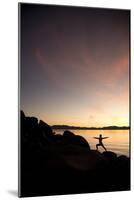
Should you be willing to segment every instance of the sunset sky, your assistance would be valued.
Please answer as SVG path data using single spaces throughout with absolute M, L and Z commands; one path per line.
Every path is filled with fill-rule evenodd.
M 48 6 L 21 4 L 21 50 L 20 55 L 21 73 L 20 77 L 21 89 L 20 93 L 21 103 L 21 108 L 28 116 L 35 116 L 51 125 L 58 124 L 62 124 L 80 126 L 93 126 L 97 127 L 113 125 L 122 126 L 129 126 L 129 14 L 129 10 L 96 9 L 76 7 Z

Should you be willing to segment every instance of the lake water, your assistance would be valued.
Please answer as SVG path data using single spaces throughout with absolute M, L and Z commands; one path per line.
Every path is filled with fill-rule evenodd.
M 103 140 L 103 143 L 105 147 L 106 147 L 108 151 L 112 151 L 118 154 L 119 155 L 124 155 L 129 156 L 129 130 L 69 130 L 72 131 L 74 134 L 83 136 L 88 142 L 90 145 L 91 149 L 96 149 L 96 145 L 98 142 L 98 140 L 93 138 L 94 137 L 98 137 L 100 133 L 104 137 L 110 137 L 108 138 Z M 57 134 L 63 134 L 64 130 L 62 129 L 56 129 L 53 131 Z M 105 150 L 101 147 L 99 147 L 99 151 L 102 152 Z

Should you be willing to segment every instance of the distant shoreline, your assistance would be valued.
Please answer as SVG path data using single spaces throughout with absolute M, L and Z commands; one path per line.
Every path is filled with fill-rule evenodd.
M 115 126 L 101 127 L 79 127 L 64 125 L 54 125 L 50 127 L 53 129 L 61 129 L 76 130 L 128 130 L 131 128 L 129 127 L 124 127 L 126 126 L 121 127 Z

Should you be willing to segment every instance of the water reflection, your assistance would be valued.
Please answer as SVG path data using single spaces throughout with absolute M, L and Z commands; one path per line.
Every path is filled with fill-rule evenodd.
M 119 155 L 123 154 L 129 156 L 129 130 L 70 130 L 76 134 L 83 136 L 89 143 L 91 148 L 94 149 L 96 149 L 96 145 L 98 141 L 95 140 L 94 137 L 98 137 L 101 133 L 103 136 L 104 137 L 110 137 L 102 142 L 104 143 L 104 144 L 107 149 L 108 150 L 113 151 Z M 63 134 L 64 130 L 58 129 L 55 130 L 55 132 L 59 134 Z M 100 147 L 99 150 L 101 152 L 105 151 L 104 150 L 104 149 Z

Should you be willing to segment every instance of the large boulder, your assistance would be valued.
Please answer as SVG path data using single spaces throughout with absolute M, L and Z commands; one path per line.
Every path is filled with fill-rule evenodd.
M 25 119 L 25 115 L 23 111 L 21 110 L 20 114 L 21 120 Z
M 103 156 L 106 160 L 111 161 L 118 159 L 117 158 L 117 154 L 111 151 L 106 151 L 102 153 Z
M 90 147 L 88 143 L 85 138 L 79 135 L 76 135 L 75 137 L 75 141 L 73 142 L 77 145 L 81 145 L 79 146 L 85 147 L 90 149 Z
M 90 147 L 88 143 L 85 139 L 86 138 L 81 137 L 83 136 L 77 135 L 76 135 L 70 131 L 64 131 L 63 135 L 64 141 L 64 142 L 69 144 L 76 145 L 90 149 Z
M 126 157 L 128 156 L 122 155 L 118 157 L 117 162 L 117 166 L 120 168 L 128 168 L 130 165 L 130 158 Z
M 56 142 L 61 142 L 63 138 L 63 136 L 59 134 L 55 134 L 53 138 L 53 141 Z
M 34 117 L 26 117 L 26 125 L 29 130 L 35 131 L 35 130 L 38 126 L 38 119 Z
M 74 138 L 75 134 L 73 132 L 66 130 L 65 132 L 64 130 L 63 137 L 66 138 L 70 138 L 68 139 L 73 138 Z
M 52 137 L 54 135 L 52 130 L 50 126 L 46 123 L 44 121 L 40 120 L 39 125 L 40 130 L 43 134 L 45 138 L 47 136 L 48 137 Z

